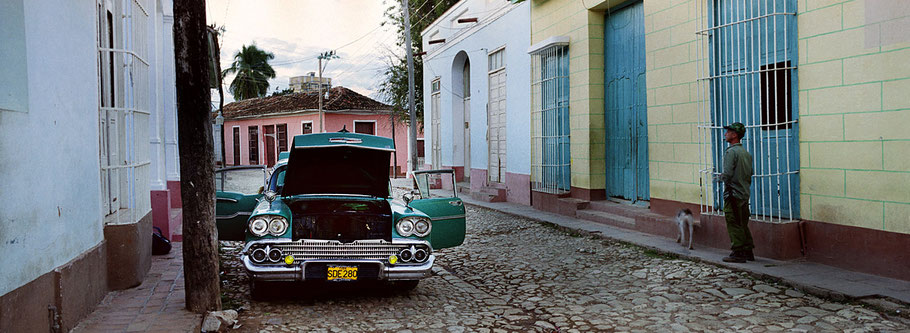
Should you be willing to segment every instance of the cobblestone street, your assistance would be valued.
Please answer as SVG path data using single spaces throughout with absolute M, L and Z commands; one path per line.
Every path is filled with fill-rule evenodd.
M 225 308 L 242 307 L 239 331 L 328 331 L 337 332 L 360 331 L 445 331 L 454 332 L 553 331 L 568 332 L 601 331 L 852 331 L 907 331 L 910 327 L 904 318 L 887 316 L 861 306 L 826 301 L 776 284 L 753 279 L 747 275 L 711 265 L 666 257 L 632 246 L 567 233 L 537 222 L 469 205 L 467 209 L 468 234 L 463 246 L 439 251 L 434 276 L 423 281 L 409 294 L 394 291 L 394 287 L 382 284 L 366 286 L 289 284 L 276 286 L 275 297 L 266 301 L 249 301 L 246 277 L 236 258 L 240 243 L 224 243 Z

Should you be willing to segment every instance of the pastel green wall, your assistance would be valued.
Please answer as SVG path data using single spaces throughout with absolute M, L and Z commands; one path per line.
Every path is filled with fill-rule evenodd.
M 910 4 L 903 1 L 800 1 L 798 18 L 799 40 L 800 145 L 801 163 L 801 211 L 804 219 L 821 221 L 910 234 L 910 33 Z
M 533 44 L 554 36 L 566 36 L 570 37 L 569 54 L 570 85 L 571 169 L 571 186 L 588 189 L 604 189 L 605 178 L 604 157 L 604 118 L 603 51 L 603 13 L 587 9 L 580 0 L 550 0 L 546 1 L 531 1 L 531 43 Z M 588 1 L 589 7 L 599 1 Z
M 696 1 L 644 0 L 648 110 L 649 158 L 651 197 L 690 203 L 699 203 L 701 190 L 698 182 L 699 156 L 698 141 L 696 137 L 699 107 L 696 82 L 697 76 L 696 33 Z

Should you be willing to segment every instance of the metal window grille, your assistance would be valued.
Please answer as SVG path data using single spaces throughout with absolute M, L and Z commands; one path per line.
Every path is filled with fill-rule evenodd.
M 747 130 L 741 144 L 753 155 L 753 176 L 750 191 L 750 210 L 755 218 L 771 222 L 782 222 L 798 218 L 799 200 L 799 169 L 797 108 L 796 7 L 795 0 L 708 0 L 698 2 L 697 58 L 699 114 L 697 132 L 699 147 L 700 181 L 702 192 L 701 213 L 722 213 L 724 184 L 712 180 L 722 172 L 724 150 L 728 144 L 724 142 L 725 125 L 735 122 L 743 123 Z
M 569 114 L 569 59 L 567 46 L 558 45 L 545 48 L 531 54 L 531 113 L 532 163 L 531 174 L 532 190 L 557 194 L 569 192 L 570 188 L 570 137 Z
M 278 146 L 278 153 L 288 151 L 287 124 L 277 124 L 276 127 Z
M 260 164 L 259 157 L 259 139 L 258 141 L 259 133 L 258 126 L 248 126 L 248 151 L 249 149 L 248 157 L 250 165 L 256 165 Z
M 105 223 L 116 224 L 135 222 L 150 210 L 150 201 L 141 195 L 149 193 L 148 179 L 150 163 L 147 144 L 149 121 L 149 73 L 147 31 L 149 16 L 141 0 L 126 0 L 111 2 L 98 1 L 96 7 L 98 11 L 97 37 L 99 80 L 99 135 L 103 205 L 106 217 Z
M 233 143 L 233 150 L 232 154 L 233 160 L 233 165 L 240 165 L 241 163 L 240 151 L 241 147 L 240 138 L 240 127 L 233 127 L 232 131 Z

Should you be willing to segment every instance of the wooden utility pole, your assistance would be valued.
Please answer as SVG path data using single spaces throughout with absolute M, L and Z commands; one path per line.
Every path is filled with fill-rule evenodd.
M 322 81 L 322 59 L 321 55 L 318 59 L 318 81 L 319 79 L 318 86 L 318 113 L 320 126 L 319 129 L 319 133 L 325 133 L 324 126 L 323 104 Z
M 318 88 L 319 97 L 318 98 L 318 102 L 320 125 L 320 133 L 325 132 L 325 129 L 323 125 L 324 120 L 323 101 L 323 95 L 322 88 L 323 80 L 322 73 L 324 69 L 323 64 L 323 60 L 325 60 L 327 65 L 328 61 L 332 59 L 338 58 L 333 49 L 332 51 L 328 51 L 321 54 L 317 57 L 319 61 L 318 68 L 319 77 Z
M 183 259 L 186 288 L 186 306 L 188 310 L 199 313 L 221 309 L 219 277 L 218 271 L 219 265 L 217 234 L 215 223 L 214 158 L 211 119 L 209 68 L 209 52 L 207 47 L 205 2 L 201 0 L 174 0 L 174 46 L 176 69 L 176 89 L 181 187 L 183 211 Z
M 402 8 L 404 16 L 405 36 L 406 41 L 405 45 L 407 53 L 408 75 L 408 84 L 409 122 L 409 158 L 409 169 L 407 173 L 410 176 L 412 172 L 418 170 L 417 161 L 418 154 L 416 150 L 417 144 L 417 123 L 415 105 L 414 69 L 413 52 L 411 37 L 411 29 L 408 0 L 403 0 Z

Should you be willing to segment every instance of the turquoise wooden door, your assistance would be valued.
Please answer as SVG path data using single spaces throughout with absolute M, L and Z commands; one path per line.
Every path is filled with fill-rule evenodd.
M 718 127 L 713 130 L 713 141 L 715 172 L 722 172 L 723 151 L 728 145 L 724 140 L 724 129 L 719 127 L 735 122 L 746 124 L 747 130 L 742 142 L 744 148 L 753 155 L 753 174 L 751 190 L 750 211 L 756 215 L 784 218 L 799 218 L 799 157 L 797 111 L 798 101 L 796 68 L 797 64 L 797 39 L 796 16 L 797 5 L 795 0 L 779 0 L 752 2 L 725 0 L 710 1 L 712 30 L 710 40 L 712 122 Z M 714 187 L 715 207 L 723 207 L 723 184 Z
M 643 4 L 639 1 L 615 11 L 609 12 L 605 19 L 605 137 L 606 192 L 608 196 L 634 200 L 649 200 L 649 188 L 647 118 L 645 47 Z

